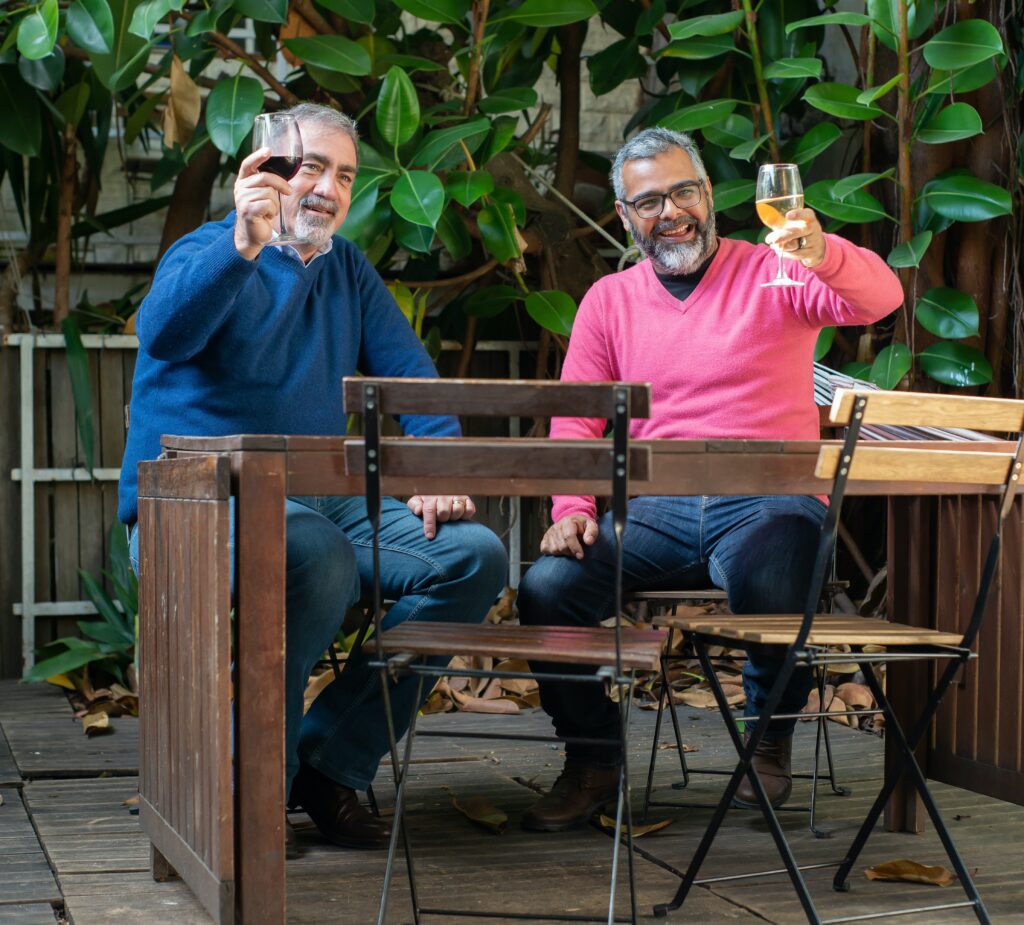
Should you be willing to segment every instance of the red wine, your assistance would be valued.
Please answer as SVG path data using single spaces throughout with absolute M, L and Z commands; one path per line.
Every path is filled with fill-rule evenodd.
M 286 180 L 290 180 L 298 172 L 301 162 L 301 157 L 273 155 L 261 164 L 258 169 L 264 172 L 270 172 L 279 176 Z

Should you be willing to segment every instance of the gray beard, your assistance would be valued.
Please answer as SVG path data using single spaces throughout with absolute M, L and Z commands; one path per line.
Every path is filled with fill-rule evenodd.
M 658 231 L 664 231 L 677 226 L 679 222 L 660 222 L 653 228 L 650 237 L 642 235 L 633 223 L 632 219 L 628 219 L 631 233 L 635 244 L 655 265 L 658 269 L 672 275 L 684 275 L 696 272 L 700 267 L 713 253 L 716 245 L 717 233 L 715 214 L 712 208 L 705 222 L 696 222 L 695 237 L 691 242 L 667 243 L 657 237 Z
M 334 216 L 322 213 L 312 213 L 303 208 L 303 203 L 301 202 L 295 220 L 294 233 L 312 245 L 321 248 L 329 242 L 334 232 Z

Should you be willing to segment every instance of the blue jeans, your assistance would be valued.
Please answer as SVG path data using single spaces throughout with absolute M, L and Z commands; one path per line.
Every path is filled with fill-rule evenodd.
M 764 496 L 760 497 L 646 497 L 630 500 L 623 552 L 623 591 L 707 588 L 711 584 L 726 591 L 733 613 L 804 612 L 825 505 L 819 499 L 800 496 Z M 614 607 L 614 538 L 610 513 L 601 519 L 599 537 L 580 560 L 561 556 L 542 556 L 525 575 L 518 594 L 519 617 L 524 624 L 594 626 L 611 615 Z M 597 684 L 547 681 L 540 684 L 541 700 L 559 735 L 614 739 L 618 736 L 619 712 Z M 756 715 L 765 702 L 785 656 L 783 647 L 750 647 L 743 675 L 747 715 Z M 775 712 L 800 712 L 812 684 L 807 668 L 795 671 Z M 611 765 L 619 761 L 618 746 L 566 745 L 567 757 L 590 764 Z M 769 725 L 770 737 L 790 735 L 796 722 L 780 720 Z M 537 667 L 579 674 L 590 669 L 568 665 L 546 665 Z
M 300 759 L 343 786 L 364 790 L 373 780 L 381 758 L 389 748 L 378 672 L 366 668 L 366 657 L 351 660 L 338 680 L 326 686 L 303 717 L 303 695 L 310 672 L 334 639 L 348 610 L 362 595 L 372 595 L 372 534 L 362 497 L 305 497 L 286 500 L 286 771 L 289 790 Z M 498 536 L 482 525 L 464 521 L 439 524 L 434 540 L 424 537 L 422 520 L 393 498 L 383 498 L 380 537 L 380 563 L 383 596 L 395 602 L 386 615 L 385 628 L 408 620 L 481 622 L 507 579 L 507 557 Z M 389 689 L 397 735 L 404 734 L 414 705 L 417 678 L 407 676 Z M 137 526 L 130 531 L 130 558 L 138 571 Z M 234 520 L 232 516 L 231 545 L 233 562 Z

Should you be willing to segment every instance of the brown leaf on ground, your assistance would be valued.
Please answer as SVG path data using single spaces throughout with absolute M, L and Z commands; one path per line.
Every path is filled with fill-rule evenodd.
M 316 697 L 334 680 L 334 673 L 332 669 L 329 669 L 316 676 L 309 679 L 304 694 L 304 706 L 303 713 L 307 713 Z
M 678 750 L 678 745 L 674 742 L 662 742 L 657 745 L 658 750 Z M 691 753 L 699 751 L 699 747 L 683 743 L 683 753 Z
M 486 700 L 468 695 L 458 691 L 453 691 L 452 694 L 458 709 L 465 712 L 496 714 L 516 714 L 520 712 L 519 707 L 512 701 L 505 699 Z
M 139 803 L 139 794 L 136 794 L 123 801 L 121 805 L 126 807 L 137 806 Z
M 745 703 L 745 693 L 741 685 L 730 683 L 722 683 L 721 687 L 727 702 L 731 707 Z
M 865 685 L 852 682 L 848 682 L 837 686 L 836 695 L 842 699 L 849 707 L 856 709 L 869 709 L 875 706 L 874 698 L 869 688 Z
M 507 585 L 501 597 L 498 601 L 489 611 L 485 619 L 487 623 L 498 623 L 512 621 L 517 617 L 517 611 L 515 605 L 517 595 L 516 591 Z
M 452 706 L 452 701 L 447 697 L 436 690 L 431 692 L 420 711 L 421 715 L 427 715 L 448 712 Z
M 110 726 L 108 714 L 104 712 L 88 713 L 82 718 L 83 730 L 87 736 L 113 731 L 113 727 Z
M 650 833 L 663 829 L 672 823 L 674 819 L 668 818 L 652 823 L 633 826 L 633 839 L 638 838 Z M 599 820 L 599 824 L 604 828 L 610 831 L 615 831 L 615 820 L 601 813 Z M 626 826 L 622 825 L 619 832 L 623 835 L 627 834 Z
M 504 833 L 507 827 L 508 819 L 507 814 L 493 805 L 487 797 L 477 796 L 459 799 L 447 788 L 443 788 L 449 792 L 452 804 L 457 810 L 473 822 L 494 833 L 500 835 Z
M 942 866 L 929 866 L 907 859 L 897 859 L 865 869 L 865 876 L 870 880 L 901 881 L 934 885 L 942 887 L 948 886 L 956 880 L 955 874 Z
M 716 702 L 714 696 L 710 691 L 692 688 L 682 692 L 673 692 L 673 698 L 675 702 L 684 704 L 693 707 L 707 708 L 715 706 Z

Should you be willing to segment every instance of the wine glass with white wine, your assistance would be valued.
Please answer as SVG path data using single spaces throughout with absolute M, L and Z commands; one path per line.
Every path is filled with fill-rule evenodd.
M 795 209 L 802 209 L 804 204 L 803 188 L 797 164 L 767 164 L 760 167 L 756 186 L 756 209 L 759 219 L 770 229 L 776 230 L 786 225 L 786 213 Z M 773 280 L 761 284 L 762 287 L 803 286 L 803 282 L 789 277 L 785 272 L 783 266 L 783 256 L 778 254 L 778 274 Z

